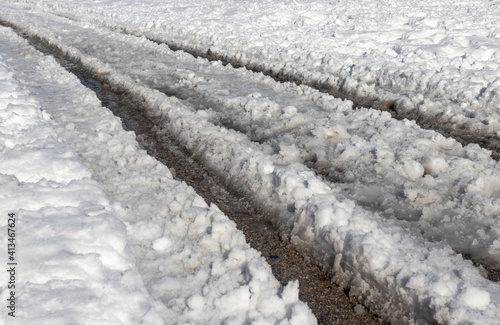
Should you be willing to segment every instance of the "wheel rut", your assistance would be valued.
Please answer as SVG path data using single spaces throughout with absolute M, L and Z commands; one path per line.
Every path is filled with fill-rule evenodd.
M 192 90 L 175 88 L 164 87 L 162 88 L 155 88 L 169 96 L 173 96 L 187 101 L 187 103 L 191 104 L 195 110 L 202 109 L 212 106 L 217 105 L 217 103 L 211 102 L 203 102 L 206 98 L 196 96 L 196 95 Z M 487 276 L 490 280 L 497 281 L 500 279 L 500 273 L 498 269 L 492 268 L 485 264 L 474 260 L 473 261 L 477 267 L 484 267 L 486 270 Z M 332 177 L 326 174 L 321 170 L 318 169 L 312 164 L 305 162 L 305 165 L 319 176 L 325 180 L 332 183 L 342 183 L 342 180 L 335 177 Z M 226 123 L 223 120 L 219 122 L 221 127 L 232 129 L 245 133 L 245 130 L 240 130 L 233 125 Z M 33 43 L 34 44 L 39 47 L 45 44 L 43 40 L 35 36 L 30 38 Z M 45 50 L 64 58 L 64 53 L 57 54 L 58 49 L 50 46 Z M 377 207 L 367 206 L 371 209 L 377 210 Z M 132 123 L 126 119 L 124 119 L 125 123 Z M 251 139 L 254 141 L 261 143 L 258 139 Z M 467 254 L 463 254 L 465 258 L 469 259 Z M 5 23 L 11 27 L 16 27 L 11 24 Z M 361 202 L 361 205 L 366 205 L 365 203 Z M 76 62 L 76 66 L 78 66 L 79 62 Z
M 284 285 L 293 280 L 300 280 L 299 298 L 307 303 L 317 318 L 319 324 L 380 324 L 378 317 L 366 311 L 348 292 L 331 283 L 330 278 L 315 265 L 308 262 L 278 236 L 278 232 L 265 216 L 248 202 L 245 198 L 233 193 L 214 177 L 182 147 L 176 141 L 174 136 L 167 130 L 160 128 L 144 114 L 140 107 L 132 104 L 137 101 L 132 95 L 118 91 L 81 66 L 80 62 L 72 62 L 61 52 L 47 44 L 40 37 L 31 37 L 8 22 L 0 21 L 0 25 L 15 29 L 20 36 L 28 40 L 30 44 L 45 54 L 53 56 L 66 70 L 78 77 L 82 84 L 96 93 L 103 106 L 111 110 L 116 116 L 121 118 L 124 129 L 135 132 L 138 141 L 142 148 L 169 168 L 176 179 L 184 182 L 193 187 L 206 202 L 216 204 L 237 226 L 244 233 L 248 243 L 255 249 L 261 252 L 271 266 L 274 276 Z
M 127 102 L 138 102 L 132 95 L 120 92 L 114 87 L 105 83 L 106 79 L 88 71 L 80 62 L 64 62 L 65 55 L 52 46 L 44 47 L 44 39 L 36 37 L 29 37 L 31 43 L 41 51 L 57 57 L 68 70 L 78 76 L 83 84 L 94 91 L 105 105 L 122 119 L 124 127 L 135 132 L 141 145 L 150 154 L 169 167 L 177 179 L 182 180 L 193 187 L 207 202 L 215 203 L 222 211 L 236 222 L 239 229 L 244 231 L 248 241 L 252 246 L 262 252 L 271 266 L 276 277 L 282 284 L 297 278 L 301 282 L 300 297 L 309 304 L 321 323 L 327 324 L 348 323 L 370 323 L 378 321 L 376 316 L 365 313 L 355 313 L 354 310 L 360 311 L 356 301 L 348 298 L 343 291 L 330 284 L 327 276 L 316 267 L 309 264 L 301 265 L 283 266 L 294 260 L 305 262 L 297 253 L 278 237 L 277 232 L 262 213 L 242 197 L 232 193 L 214 177 L 208 176 L 210 172 L 194 159 L 176 142 L 175 137 L 166 130 L 158 128 L 153 121 L 149 120 L 139 108 L 127 105 Z M 189 101 L 190 97 L 171 89 L 166 88 L 161 91 L 167 95 Z M 327 181 L 334 183 L 340 181 L 320 173 L 313 165 L 304 163 L 313 171 Z M 298 80 L 288 80 L 278 75 L 273 76 L 273 71 L 261 71 L 279 81 L 292 81 L 298 84 L 306 84 Z M 489 280 L 497 281 L 500 279 L 498 270 L 487 269 Z M 345 301 L 339 304 L 336 298 L 328 295 L 333 291 L 338 291 Z M 457 138 L 463 143 L 474 143 L 477 139 L 467 136 Z M 308 286 L 309 279 L 317 270 L 319 281 Z M 370 104 L 360 104 L 358 105 L 385 110 L 379 105 L 374 102 Z M 221 127 L 237 129 L 221 120 Z M 316 85 L 312 83 L 313 87 L 328 93 L 332 92 Z M 471 259 L 477 267 L 481 267 L 479 263 Z M 489 147 L 484 140 L 482 147 Z M 393 118 L 401 118 L 392 112 Z M 327 302 L 334 300 L 333 306 Z M 23 31 L 18 30 L 21 36 Z M 464 258 L 469 258 L 464 253 Z M 16 26 L 6 23 L 12 27 Z

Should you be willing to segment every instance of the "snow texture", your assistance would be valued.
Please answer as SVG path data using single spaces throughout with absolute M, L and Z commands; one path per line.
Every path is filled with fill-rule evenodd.
M 13 273 L 2 272 L 2 284 L 1 297 L 4 302 L 11 297 L 13 291 L 18 301 L 16 319 L 24 323 L 61 324 L 69 322 L 115 324 L 148 322 L 160 324 L 160 319 L 138 273 L 134 258 L 128 249 L 125 225 L 108 211 L 110 204 L 98 183 L 91 179 L 91 171 L 82 164 L 75 153 L 67 144 L 60 142 L 49 114 L 40 107 L 39 103 L 24 90 L 15 78 L 15 73 L 5 63 L 5 57 L 0 56 L 0 151 L 0 201 L 2 217 L 0 227 L 3 246 L 7 247 L 7 227 L 15 231 L 15 254 L 9 255 L 16 263 Z M 14 213 L 15 227 L 8 226 L 8 213 Z M 7 312 L 13 311 L 4 307 L 1 311 L 2 321 L 8 320 Z M 1 259 L 5 267 L 7 255 L 5 251 Z
M 257 322 L 263 324 L 315 324 L 316 320 L 307 306 L 298 300 L 298 282 L 292 282 L 283 288 L 273 276 L 269 266 L 258 252 L 250 248 L 243 235 L 228 218 L 214 206 L 209 206 L 187 185 L 174 180 L 169 170 L 140 149 L 133 134 L 122 129 L 120 120 L 100 106 L 99 100 L 72 75 L 64 70 L 54 59 L 38 52 L 12 31 L 2 28 L 1 65 L 2 97 L 2 159 L 0 163 L 2 174 L 2 210 L 5 216 L 12 211 L 18 213 L 19 269 L 22 275 L 16 294 L 19 301 L 17 318 L 26 323 L 49 324 L 79 323 L 84 324 L 192 323 L 207 324 Z M 7 299 L 9 293 L 2 278 L 2 299 Z M 36 99 L 21 88 L 17 80 L 35 93 Z M 7 233 L 6 218 L 2 218 L 2 239 Z M 2 320 L 8 319 L 6 308 L 2 308 Z M 4 62 L 9 62 L 15 69 L 8 68 Z
M 492 136 L 498 141 L 500 126 L 500 116 L 498 110 L 500 82 L 500 51 L 497 18 L 500 13 L 500 5 L 494 1 L 469 0 L 417 1 L 372 0 L 352 2 L 347 0 L 285 1 L 280 0 L 252 1 L 221 0 L 199 1 L 191 0 L 183 2 L 156 0 L 145 3 L 134 0 L 92 1 L 58 1 L 16 0 L 29 7 L 34 6 L 73 18 L 95 22 L 136 35 L 146 35 L 151 38 L 238 63 L 283 75 L 291 75 L 304 81 L 339 90 L 353 98 L 369 102 L 375 100 L 378 107 L 393 107 L 401 115 L 427 121 L 438 126 L 447 125 L 446 129 L 457 134 L 474 134 Z
M 476 145 L 465 146 L 434 131 L 421 129 L 414 121 L 393 119 L 389 113 L 361 108 L 308 87 L 276 81 L 258 74 L 189 56 L 152 42 L 145 37 L 216 55 L 231 61 L 300 77 L 303 81 L 330 85 L 356 98 L 376 98 L 379 105 L 392 102 L 397 113 L 433 124 L 446 124 L 457 134 L 499 136 L 499 64 L 496 20 L 500 9 L 496 2 L 470 1 L 313 1 L 182 1 L 62 1 L 8 1 L 0 17 L 43 41 L 115 88 L 133 95 L 151 118 L 177 136 L 178 140 L 230 187 L 266 210 L 285 238 L 328 273 L 373 312 L 394 323 L 496 324 L 500 315 L 500 286 L 484 278 L 481 270 L 457 253 L 463 253 L 494 267 L 500 267 L 500 168 L 488 151 Z M 146 155 L 137 158 L 137 145 L 130 135 L 109 135 L 108 130 L 123 132 L 111 114 L 91 120 L 84 108 L 64 109 L 52 104 L 50 114 L 63 126 L 57 136 L 67 142 L 81 156 L 112 201 L 111 212 L 127 224 L 128 243 L 137 260 L 138 269 L 153 298 L 166 303 L 157 312 L 169 319 L 215 321 L 207 306 L 224 309 L 228 322 L 263 317 L 270 322 L 277 313 L 291 322 L 312 318 L 296 297 L 296 283 L 291 283 L 281 292 L 277 284 L 251 287 L 264 278 L 272 283 L 267 265 L 236 262 L 258 260 L 258 253 L 241 249 L 245 244 L 241 234 L 228 236 L 229 225 L 214 226 L 223 215 L 213 207 L 208 207 L 188 187 L 174 182 L 164 167 L 154 165 Z M 93 95 L 77 87 L 63 91 L 68 76 L 49 58 L 39 57 L 39 80 L 26 82 L 60 88 L 37 94 L 37 101 L 49 103 L 55 94 L 67 94 L 59 102 L 83 99 L 86 106 L 99 106 Z M 79 121 L 96 132 L 98 139 L 80 141 L 85 132 Z M 213 277 L 221 279 L 223 290 L 214 298 Z M 30 53 L 25 43 L 19 40 L 12 47 Z M 220 242 L 220 249 L 199 243 Z M 248 306 L 259 312 L 242 315 Z M 50 159 L 62 159 L 60 155 L 49 151 Z M 106 149 L 93 149 L 102 140 Z M 164 95 L 172 92 L 183 101 Z M 144 170 L 155 174 L 141 178 Z M 16 164 L 5 165 L 16 173 Z M 187 290 L 179 283 L 193 283 Z M 242 302 L 227 307 L 231 300 Z M 167 264 L 161 254 L 169 254 Z

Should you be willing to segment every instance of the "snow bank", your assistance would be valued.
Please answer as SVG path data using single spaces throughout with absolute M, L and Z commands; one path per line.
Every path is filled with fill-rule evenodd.
M 6 53 L 17 71 L 17 76 L 32 91 L 38 89 L 36 98 L 56 122 L 54 136 L 70 145 L 79 155 L 112 202 L 107 209 L 125 223 L 127 236 L 121 222 L 121 245 L 127 244 L 135 257 L 138 270 L 146 287 L 156 303 L 155 308 L 164 323 L 235 324 L 254 322 L 265 324 L 315 324 L 316 320 L 307 306 L 298 300 L 298 282 L 292 282 L 283 288 L 273 276 L 269 266 L 258 252 L 250 248 L 243 235 L 228 218 L 214 206 L 209 206 L 187 185 L 173 179 L 169 170 L 138 147 L 134 134 L 123 130 L 119 119 L 113 116 L 109 110 L 102 108 L 94 93 L 82 86 L 76 77 L 67 72 L 51 57 L 45 57 L 8 29 L 1 29 L 2 53 Z M 109 299 L 128 300 L 134 297 L 125 293 L 109 294 Z M 48 200 L 69 201 L 73 199 L 48 194 Z M 108 229 L 110 233 L 102 234 L 103 239 L 113 240 L 112 230 Z M 87 230 L 76 232 L 82 236 L 91 236 Z M 108 279 L 98 274 L 102 282 Z M 126 320 L 122 323 L 140 323 Z M 69 317 L 70 312 L 59 317 Z M 82 240 L 77 236 L 74 241 Z M 51 312 L 49 305 L 46 312 Z M 87 227 L 93 229 L 95 224 Z M 63 172 L 57 169 L 56 174 Z
M 15 310 L 1 307 L 1 319 L 5 321 L 10 319 L 25 323 L 49 324 L 61 324 L 69 322 L 84 324 L 128 324 L 145 322 L 161 324 L 161 320 L 155 310 L 153 301 L 147 292 L 138 273 L 134 258 L 127 247 L 125 226 L 109 212 L 109 203 L 99 184 L 90 178 L 91 174 L 68 145 L 59 141 L 49 114 L 41 109 L 39 103 L 22 88 L 14 76 L 14 71 L 5 65 L 6 58 L 0 55 L 0 199 L 1 213 L 0 230 L 3 248 L 13 243 L 14 253 L 7 255 L 7 249 L 2 254 L 2 264 L 5 268 L 7 262 L 18 264 L 7 266 L 15 272 L 1 272 L 1 299 L 5 302 L 14 295 L 17 302 Z M 9 221 L 8 213 L 13 213 L 14 222 Z

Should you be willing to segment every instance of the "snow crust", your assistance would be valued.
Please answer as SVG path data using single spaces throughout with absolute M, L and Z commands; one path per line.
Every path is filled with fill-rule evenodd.
M 498 163 L 491 159 L 489 152 L 474 145 L 464 146 L 435 132 L 422 130 L 409 120 L 395 121 L 389 114 L 362 108 L 352 111 L 352 102 L 335 99 L 304 86 L 274 83 L 271 79 L 171 51 L 145 39 L 125 35 L 96 27 L 93 23 L 193 46 L 275 69 L 282 69 L 316 80 L 328 75 L 331 82 L 357 94 L 397 100 L 396 108 L 409 113 L 448 116 L 459 132 L 489 132 L 498 130 L 494 77 L 498 74 L 494 23 L 495 2 L 382 2 L 386 11 L 377 10 L 380 2 L 347 3 L 343 2 L 286 3 L 279 1 L 221 3 L 216 1 L 198 3 L 154 2 L 139 5 L 134 1 L 44 3 L 29 0 L 21 3 L 74 19 L 49 16 L 45 13 L 3 10 L 1 15 L 41 38 L 117 88 L 134 94 L 152 117 L 176 135 L 191 152 L 214 170 L 224 182 L 262 206 L 279 226 L 283 236 L 332 275 L 333 279 L 375 312 L 393 323 L 495 324 L 500 316 L 500 286 L 485 279 L 478 269 L 455 252 L 463 252 L 497 266 L 500 260 L 499 226 L 500 182 Z M 102 180 L 106 193 L 117 202 L 112 209 L 135 232 L 130 239 L 135 256 L 147 256 L 144 245 L 157 254 L 171 251 L 175 241 L 170 233 L 162 233 L 163 225 L 152 228 L 133 218 L 150 209 L 146 203 L 134 210 L 122 200 L 131 195 L 129 183 L 120 192 L 111 177 Z M 206 306 L 206 298 L 195 289 L 178 300 L 179 288 L 167 299 L 158 292 L 165 292 L 164 273 L 157 278 L 150 275 L 157 265 L 154 259 L 137 263 L 147 286 L 182 318 Z M 173 204 L 176 231 L 186 228 L 184 217 L 187 198 L 168 197 L 159 197 Z M 110 144 L 112 159 L 121 169 L 131 164 L 126 147 L 101 134 Z M 186 257 L 197 266 L 201 259 L 186 249 L 173 259 L 184 264 Z M 247 289 L 235 288 L 220 303 L 236 297 L 247 304 Z M 170 98 L 161 93 L 167 86 L 178 94 L 185 90 L 185 101 Z M 467 68 L 454 54 L 463 52 L 476 58 Z M 220 277 L 232 266 L 212 264 L 211 272 Z M 295 290 L 293 282 L 284 289 L 279 299 L 287 302 L 288 292 Z M 488 10 L 493 14 L 459 22 L 459 17 L 476 17 Z M 101 161 L 101 152 L 88 155 L 87 161 Z M 478 56 L 478 43 L 492 55 Z M 72 121 L 65 129 L 79 130 Z M 240 304 L 231 311 L 240 316 Z M 147 180 L 144 191 L 156 182 Z M 80 152 L 92 151 L 84 143 Z M 445 6 L 453 6 L 455 14 L 449 13 Z M 148 196 L 130 199 L 140 203 Z M 275 310 L 259 310 L 269 316 Z M 189 237 L 189 229 L 178 237 Z M 237 260 L 243 253 L 233 252 Z M 77 95 L 85 99 L 92 95 Z M 187 204 L 199 208 L 198 203 Z
M 1 45 L 2 121 L 2 211 L 20 211 L 19 240 L 22 249 L 19 258 L 23 282 L 19 283 L 20 319 L 27 322 L 58 324 L 70 322 L 86 324 L 167 324 L 190 323 L 207 324 L 256 322 L 262 324 L 315 324 L 316 320 L 307 306 L 298 300 L 298 282 L 292 282 L 283 288 L 273 276 L 270 267 L 260 253 L 250 248 L 243 235 L 216 206 L 209 206 L 186 184 L 174 180 L 169 170 L 139 148 L 133 133 L 124 131 L 118 118 L 101 106 L 99 100 L 53 59 L 38 52 L 9 29 L 0 28 Z M 6 281 L 2 281 L 2 299 L 7 297 Z M 6 233 L 6 218 L 2 218 L 2 239 Z M 22 162 L 31 158 L 30 168 L 23 168 Z M 21 90 L 17 79 L 33 94 Z M 2 319 L 7 319 L 6 309 L 2 308 Z M 6 61 L 14 68 L 6 68 Z M 14 168 L 17 159 L 21 164 Z

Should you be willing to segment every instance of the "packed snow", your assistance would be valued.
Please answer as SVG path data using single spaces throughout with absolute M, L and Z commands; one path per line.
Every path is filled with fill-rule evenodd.
M 396 102 L 396 109 L 406 114 L 445 119 L 457 133 L 499 135 L 497 72 L 498 65 L 495 20 L 498 4 L 455 0 L 450 13 L 451 2 L 413 2 L 365 1 L 353 4 L 343 1 L 289 2 L 277 1 L 199 2 L 149 1 L 51 1 L 8 1 L 2 8 L 0 19 L 18 27 L 29 37 L 36 36 L 56 51 L 116 89 L 130 93 L 159 126 L 177 135 L 177 139 L 227 185 L 264 209 L 294 247 L 329 273 L 335 282 L 346 288 L 372 311 L 395 323 L 462 323 L 495 324 L 500 316 L 500 286 L 486 279 L 482 271 L 457 253 L 464 253 L 493 267 L 500 267 L 500 171 L 490 152 L 475 145 L 465 146 L 434 131 L 422 130 L 414 121 L 393 119 L 389 113 L 363 108 L 352 110 L 354 105 L 305 86 L 277 82 L 261 75 L 189 56 L 153 42 L 142 36 L 227 56 L 231 60 L 258 65 L 308 80 L 328 82 L 355 96 Z M 96 98 L 49 57 L 44 57 L 11 31 L 2 30 L 2 53 L 33 97 L 28 97 L 49 113 L 58 139 L 68 144 L 86 164 L 112 203 L 101 203 L 110 218 L 118 218 L 127 225 L 127 241 L 149 296 L 141 297 L 155 306 L 147 316 L 179 321 L 217 322 L 221 317 L 237 323 L 246 320 L 315 322 L 306 306 L 298 301 L 296 282 L 281 290 L 261 257 L 244 243 L 244 239 L 214 206 L 209 207 L 188 187 L 173 180 L 168 170 L 139 150 L 132 134 L 125 134 L 116 118 L 100 107 Z M 74 157 L 76 167 L 63 161 L 58 150 L 32 154 L 49 158 L 70 172 L 82 164 Z M 5 171 L 16 174 L 23 167 L 12 161 L 5 163 Z M 174 94 L 182 100 L 164 95 Z

